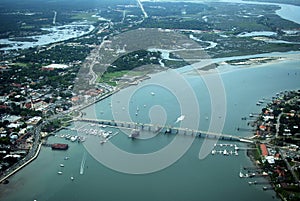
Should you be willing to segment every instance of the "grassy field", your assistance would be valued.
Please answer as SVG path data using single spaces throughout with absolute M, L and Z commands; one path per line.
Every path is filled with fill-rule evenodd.
M 71 17 L 71 19 L 78 20 L 86 20 L 92 22 L 97 22 L 98 20 L 98 18 L 97 17 L 93 17 L 94 14 L 95 16 L 96 12 L 81 12 L 79 13 L 78 13 Z
M 103 82 L 108 84 L 112 86 L 116 86 L 117 84 L 115 80 L 116 79 L 121 77 L 129 72 L 130 71 L 123 70 L 125 71 L 121 71 L 113 72 L 105 73 L 101 76 L 99 76 L 98 81 L 99 82 Z

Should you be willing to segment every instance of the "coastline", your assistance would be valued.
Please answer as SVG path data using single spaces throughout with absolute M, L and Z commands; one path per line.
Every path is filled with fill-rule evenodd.
M 41 149 L 42 143 L 39 143 L 37 150 L 34 156 L 32 157 L 24 163 L 17 168 L 15 169 L 7 175 L 0 179 L 0 182 L 1 184 L 11 176 L 13 175 L 26 166 L 34 160 L 36 159 L 39 154 Z

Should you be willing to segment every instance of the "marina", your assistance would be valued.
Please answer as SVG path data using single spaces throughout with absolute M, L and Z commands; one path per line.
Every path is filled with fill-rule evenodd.
M 240 150 L 240 148 L 235 144 L 216 144 L 215 143 L 214 148 L 211 152 L 212 155 L 219 154 L 226 156 L 233 155 L 237 156 L 239 155 L 238 150 Z

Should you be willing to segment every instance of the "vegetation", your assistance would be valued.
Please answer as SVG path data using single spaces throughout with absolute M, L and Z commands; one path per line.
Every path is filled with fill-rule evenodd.
M 107 83 L 108 84 L 112 86 L 116 86 L 117 84 L 116 85 L 117 78 L 119 78 L 123 76 L 124 75 L 130 71 L 124 70 L 121 71 L 113 72 L 106 72 L 100 77 L 98 81 L 101 82 Z
M 120 57 L 115 61 L 111 64 L 111 65 L 107 70 L 108 73 L 113 72 L 127 70 L 131 70 L 138 67 L 145 65 L 151 64 L 155 64 L 159 65 L 159 61 L 161 54 L 160 52 L 151 52 L 144 50 L 138 50 L 125 55 L 124 55 Z

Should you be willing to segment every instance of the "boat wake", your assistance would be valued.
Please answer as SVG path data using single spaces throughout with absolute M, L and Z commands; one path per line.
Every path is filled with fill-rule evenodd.
M 80 170 L 80 171 L 81 176 L 84 172 L 84 168 L 86 160 L 86 152 L 84 152 L 81 163 Z

